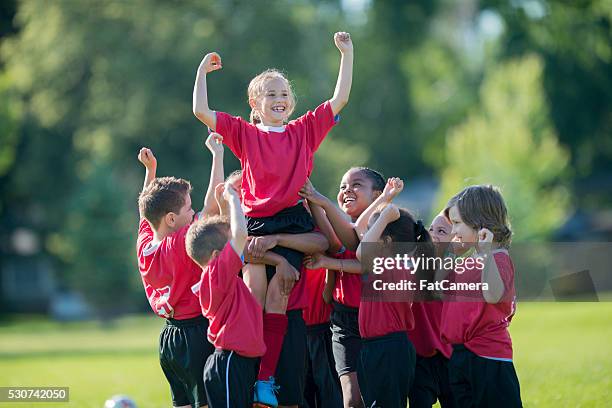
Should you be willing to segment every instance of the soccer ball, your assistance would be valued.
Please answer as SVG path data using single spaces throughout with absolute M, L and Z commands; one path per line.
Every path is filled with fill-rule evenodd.
M 104 408 L 137 408 L 136 404 L 132 399 L 125 395 L 116 395 L 105 401 Z

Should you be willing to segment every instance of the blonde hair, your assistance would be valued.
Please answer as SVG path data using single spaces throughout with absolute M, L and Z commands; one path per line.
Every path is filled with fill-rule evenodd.
M 252 79 L 249 84 L 248 89 L 248 100 L 257 100 L 262 95 L 264 88 L 266 82 L 273 79 L 279 79 L 286 82 L 288 90 L 288 96 L 290 104 L 287 117 L 291 115 L 295 107 L 296 102 L 295 95 L 291 86 L 291 84 L 284 74 L 278 70 L 274 69 L 267 69 Z M 253 124 L 262 123 L 258 113 L 255 109 L 251 109 L 250 120 Z

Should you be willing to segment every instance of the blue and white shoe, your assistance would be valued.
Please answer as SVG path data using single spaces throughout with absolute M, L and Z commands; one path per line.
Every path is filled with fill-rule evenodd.
M 275 381 L 274 377 L 269 377 L 269 380 L 260 380 L 256 381 L 254 389 L 254 400 L 253 406 L 257 407 L 276 408 L 278 405 L 278 401 L 276 395 L 278 391 L 279 387 L 275 385 Z

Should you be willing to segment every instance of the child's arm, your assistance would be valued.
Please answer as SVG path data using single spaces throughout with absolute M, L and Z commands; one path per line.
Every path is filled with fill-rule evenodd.
M 322 254 L 314 254 L 312 255 L 308 255 L 304 257 L 304 265 L 309 269 L 318 269 L 322 268 L 355 274 L 363 274 L 360 261 L 356 259 L 341 259 L 329 257 Z
M 349 97 L 352 84 L 353 62 L 353 45 L 349 34 L 345 32 L 339 32 L 334 34 L 334 43 L 341 53 L 341 59 L 339 72 L 336 86 L 333 97 L 330 100 L 330 104 L 334 115 L 338 114 L 348 102 Z
M 230 218 L 230 227 L 231 235 L 230 242 L 235 251 L 239 254 L 242 254 L 246 243 L 248 234 L 246 220 L 242 211 L 240 201 L 237 193 L 229 183 L 226 183 L 223 194 L 223 198 L 228 202 Z
M 296 281 L 300 279 L 300 272 L 295 269 L 284 257 L 268 250 L 262 257 L 258 258 L 248 257 L 248 262 L 259 264 L 263 264 L 275 266 L 276 272 L 279 276 L 279 285 L 282 294 L 288 296 L 290 293 Z
M 359 240 L 351 223 L 347 221 L 343 212 L 337 207 L 326 197 L 321 194 L 317 191 L 308 179 L 306 183 L 302 188 L 299 193 L 300 196 L 306 198 L 311 206 L 316 205 L 320 206 L 325 212 L 326 216 L 331 224 L 337 236 L 345 247 L 350 250 L 355 250 L 359 244 Z
M 221 58 L 215 51 L 206 55 L 201 62 L 198 68 L 193 93 L 193 112 L 196 117 L 214 131 L 216 130 L 216 113 L 209 108 L 207 92 L 206 75 L 211 72 L 222 68 Z
M 504 283 L 501 277 L 497 264 L 491 251 L 491 247 L 494 235 L 491 231 L 483 227 L 478 233 L 479 245 L 478 244 L 479 253 L 485 260 L 485 264 L 482 271 L 481 282 L 488 284 L 488 290 L 483 290 L 483 297 L 487 303 L 498 303 L 504 295 L 505 290 Z
M 337 253 L 342 248 L 342 244 L 338 238 L 331 224 L 328 219 L 324 210 L 319 206 L 313 203 L 311 205 L 309 202 L 309 207 L 314 221 L 318 228 L 323 234 L 326 238 L 329 243 L 329 247 L 327 250 L 328 253 L 333 254 Z
M 138 159 L 144 166 L 146 170 L 145 175 L 143 186 L 143 190 L 155 179 L 156 175 L 157 160 L 150 149 L 144 147 L 139 150 Z
M 336 279 L 336 272 L 332 270 L 326 269 L 325 283 L 322 294 L 324 302 L 327 304 L 331 303 L 333 299 L 333 292 L 335 287 Z
M 372 227 L 368 229 L 363 238 L 361 243 L 366 243 L 369 242 L 371 243 L 379 241 L 385 229 L 389 223 L 393 222 L 398 219 L 399 219 L 400 215 L 399 209 L 393 204 L 388 204 L 382 211 Z M 359 260 L 361 260 L 362 250 L 362 244 L 360 244 L 357 250 L 356 255 Z
M 304 253 L 310 253 L 323 252 L 328 249 L 329 243 L 323 234 L 315 232 L 310 233 L 296 234 L 277 234 L 255 237 L 251 237 L 248 246 L 248 252 L 255 258 L 261 258 L 265 252 L 277 246 L 289 248 Z
M 404 184 L 402 180 L 398 178 L 392 178 L 388 179 L 382 194 L 378 196 L 374 202 L 368 206 L 368 207 L 359 217 L 355 223 L 355 230 L 359 238 L 362 239 L 368 228 L 368 223 L 371 216 L 382 204 L 388 204 L 402 191 Z
M 215 197 L 215 190 L 218 185 L 223 183 L 224 179 L 223 156 L 224 149 L 222 143 L 223 137 L 217 133 L 212 132 L 208 137 L 205 143 L 206 147 L 211 151 L 213 159 L 210 178 L 208 188 L 205 197 L 202 212 L 202 216 L 210 216 L 220 214 L 220 209 Z

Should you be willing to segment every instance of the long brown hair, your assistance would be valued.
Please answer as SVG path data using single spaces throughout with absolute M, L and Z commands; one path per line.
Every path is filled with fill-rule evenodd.
M 511 241 L 512 233 L 506 205 L 498 187 L 491 185 L 474 185 L 465 188 L 449 200 L 444 212 L 445 216 L 449 219 L 449 211 L 451 207 L 456 206 L 463 222 L 471 228 L 478 230 L 485 228 L 489 229 L 494 235 L 493 241 L 498 243 L 502 247 L 509 248 Z

